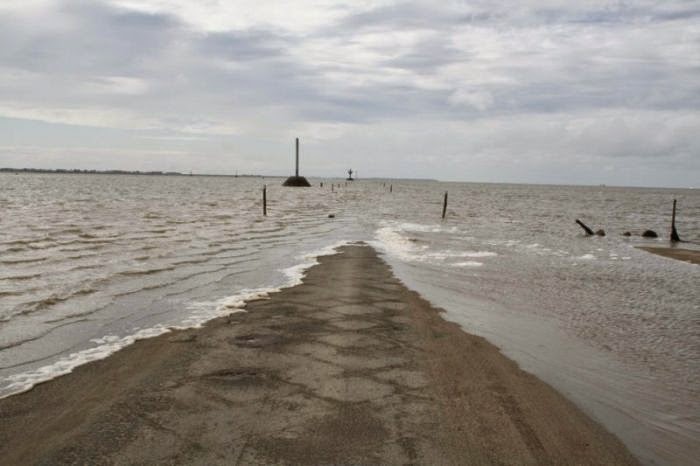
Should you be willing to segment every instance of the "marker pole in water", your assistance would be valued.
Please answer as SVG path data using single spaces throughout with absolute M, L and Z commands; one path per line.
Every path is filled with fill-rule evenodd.
M 393 184 L 390 184 L 390 193 L 394 192 L 393 191 Z
M 678 242 L 681 240 L 680 239 L 675 226 L 676 210 L 677 199 L 674 199 L 673 202 L 672 218 L 671 229 L 670 240 L 673 242 Z
M 266 185 L 264 185 L 262 193 L 263 205 L 263 215 L 266 216 L 267 214 L 267 209 L 266 190 Z
M 442 214 L 442 219 L 444 219 L 446 215 L 447 204 L 448 198 L 448 192 L 446 191 L 444 195 L 443 205 Z
M 295 141 L 296 150 L 295 165 L 295 176 L 299 178 L 299 138 L 296 138 Z

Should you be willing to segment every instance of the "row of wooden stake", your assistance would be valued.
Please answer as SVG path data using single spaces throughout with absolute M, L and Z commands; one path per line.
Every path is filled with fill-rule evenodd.
M 675 226 L 677 200 L 674 198 L 673 203 L 672 216 L 670 240 L 674 242 L 679 242 L 681 241 Z M 589 236 L 595 235 L 604 236 L 605 234 L 603 230 L 599 230 L 595 232 L 578 219 L 576 219 L 576 223 L 580 225 Z M 263 215 L 267 216 L 267 206 L 266 185 L 264 184 L 262 193 L 263 205 Z M 445 219 L 447 211 L 448 198 L 448 194 L 447 190 L 444 194 L 442 210 L 442 219 Z M 390 186 L 389 192 L 393 192 L 393 185 Z M 334 187 L 332 183 L 331 190 L 333 193 Z M 321 187 L 324 185 L 321 182 Z
M 675 198 L 673 201 L 672 217 L 670 239 L 673 242 L 680 242 L 681 240 L 676 229 L 675 223 L 676 215 L 677 200 Z M 605 236 L 604 230 L 599 230 L 595 232 L 577 218 L 576 223 L 580 225 L 589 236 L 596 235 L 601 236 Z M 443 198 L 442 215 L 442 219 L 445 219 L 447 211 L 448 197 L 448 192 L 446 191 Z M 263 186 L 263 215 L 267 216 L 267 208 L 266 185 Z M 393 192 L 393 185 L 390 185 L 389 192 Z M 334 187 L 332 183 L 331 190 L 333 193 Z M 324 185 L 321 182 L 321 187 Z M 630 235 L 627 232 L 626 235 Z

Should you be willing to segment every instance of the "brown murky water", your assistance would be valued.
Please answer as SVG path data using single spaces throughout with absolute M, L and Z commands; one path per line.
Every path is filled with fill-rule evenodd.
M 666 238 L 672 198 L 679 199 L 678 231 L 683 238 L 700 244 L 700 191 L 690 190 L 471 184 L 392 181 L 393 193 L 380 181 L 362 181 L 330 191 L 329 185 L 303 190 L 283 189 L 277 179 L 79 175 L 0 175 L 0 397 L 71 370 L 76 365 L 105 356 L 137 339 L 159 334 L 168 328 L 194 326 L 238 308 L 248 298 L 297 282 L 316 255 L 343 241 L 367 240 L 385 253 L 400 279 L 448 312 L 446 318 L 459 322 L 467 331 L 485 336 L 524 367 L 558 388 L 619 436 L 647 464 L 692 464 L 700 453 L 700 267 L 637 251 L 635 245 L 666 244 L 665 239 L 653 240 L 621 236 L 624 230 L 637 234 L 650 227 Z M 606 237 L 585 238 L 573 221 L 575 217 L 609 233 Z M 268 183 L 268 218 L 261 216 L 260 188 Z M 442 192 L 450 192 L 447 220 L 440 221 Z

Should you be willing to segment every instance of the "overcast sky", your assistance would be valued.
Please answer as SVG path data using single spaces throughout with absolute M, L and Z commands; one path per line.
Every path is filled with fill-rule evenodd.
M 0 0 L 0 166 L 19 167 L 193 171 L 197 173 L 245 173 L 288 174 L 293 170 L 293 137 L 301 137 L 303 175 L 340 177 L 348 167 L 358 170 L 361 177 L 420 177 L 446 180 L 700 187 L 700 1 L 624 1 L 586 0 L 449 1 L 315 0 L 293 2 L 205 0 Z

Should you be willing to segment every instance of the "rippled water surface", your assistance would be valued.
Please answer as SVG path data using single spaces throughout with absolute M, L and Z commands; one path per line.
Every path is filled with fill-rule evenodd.
M 315 257 L 346 241 L 364 240 L 378 247 L 404 282 L 447 311 L 446 317 L 461 324 L 467 331 L 485 336 L 526 369 L 552 384 L 621 438 L 647 464 L 693 464 L 700 455 L 700 267 L 646 253 L 634 246 L 666 246 L 672 198 L 679 199 L 678 229 L 688 248 L 700 247 L 700 191 L 689 190 L 439 183 L 435 182 L 359 181 L 330 190 L 328 179 L 324 188 L 297 189 L 281 188 L 279 179 L 208 177 L 0 174 L 0 396 L 6 396 L 71 370 L 76 365 L 105 356 L 137 339 L 160 334 L 169 328 L 196 326 L 214 317 L 238 310 L 246 300 L 297 282 Z M 584 237 L 574 218 L 607 231 L 607 237 Z M 261 216 L 260 189 L 268 184 L 268 217 Z M 638 235 L 648 227 L 660 233 L 661 240 L 642 240 Z M 448 217 L 440 221 L 443 191 L 449 191 Z

